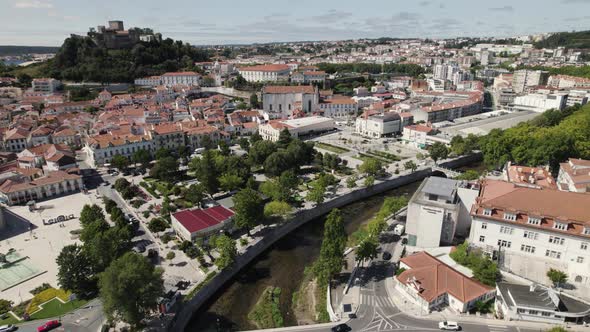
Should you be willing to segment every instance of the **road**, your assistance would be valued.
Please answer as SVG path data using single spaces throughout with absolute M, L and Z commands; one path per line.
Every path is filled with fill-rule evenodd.
M 54 331 L 83 332 L 95 332 L 100 331 L 102 325 L 105 320 L 102 309 L 102 303 L 97 299 L 91 301 L 86 305 L 63 316 L 54 318 L 55 319 L 61 319 L 62 324 L 60 327 L 53 330 Z M 45 320 L 37 320 L 20 324 L 19 323 L 17 332 L 37 332 L 37 327 L 52 319 L 47 319 Z

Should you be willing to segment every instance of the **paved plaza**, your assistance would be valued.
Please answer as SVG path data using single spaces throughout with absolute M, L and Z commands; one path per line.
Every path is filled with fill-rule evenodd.
M 46 272 L 32 278 L 22 278 L 27 280 L 2 292 L 2 298 L 12 301 L 17 304 L 34 296 L 29 291 L 47 282 L 54 287 L 58 287 L 57 280 L 57 273 L 58 269 L 55 261 L 64 246 L 78 242 L 77 236 L 69 232 L 80 229 L 79 215 L 82 208 L 85 204 L 103 204 L 95 195 L 93 190 L 89 194 L 79 193 L 37 203 L 38 210 L 30 212 L 28 206 L 10 206 L 5 212 L 5 217 L 9 227 L 0 240 L 0 252 L 7 253 L 12 247 L 18 256 L 29 258 L 19 267 L 19 271 L 26 274 L 29 269 Z M 68 216 L 74 214 L 74 219 L 50 225 L 44 225 L 43 221 L 63 215 Z M 7 278 L 16 278 L 14 275 Z

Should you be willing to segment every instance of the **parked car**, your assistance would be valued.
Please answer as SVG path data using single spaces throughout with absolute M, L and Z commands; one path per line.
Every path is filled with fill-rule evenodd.
M 0 332 L 11 332 L 16 330 L 17 328 L 13 325 L 3 325 L 1 326 L 0 327 Z
M 38 332 L 46 332 L 51 330 L 60 326 L 62 324 L 57 320 L 51 320 L 40 326 L 37 329 Z
M 332 332 L 347 332 L 352 330 L 348 325 L 343 323 L 344 324 L 340 324 L 333 327 L 331 329 Z
M 461 329 L 457 322 L 451 321 L 442 321 L 440 322 L 439 323 L 439 329 L 441 330 L 456 331 L 460 331 Z
M 392 257 L 391 253 L 390 253 L 386 251 L 384 251 L 382 255 L 382 259 L 385 260 L 390 260 Z
M 404 234 L 405 230 L 405 225 L 403 224 L 397 224 L 394 229 L 393 233 L 400 236 Z

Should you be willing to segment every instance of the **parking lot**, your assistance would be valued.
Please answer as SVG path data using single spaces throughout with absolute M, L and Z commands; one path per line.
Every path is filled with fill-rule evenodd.
M 64 246 L 78 242 L 77 237 L 70 232 L 80 229 L 79 214 L 84 204 L 98 204 L 103 206 L 92 190 L 89 194 L 79 193 L 37 203 L 38 210 L 30 212 L 28 206 L 9 206 L 4 216 L 10 228 L 7 235 L 0 240 L 0 252 L 6 253 L 10 248 L 14 248 L 17 254 L 22 257 L 29 257 L 28 264 L 42 271 L 46 272 L 2 292 L 2 298 L 13 301 L 17 304 L 34 296 L 28 292 L 46 282 L 57 288 L 57 266 L 55 261 Z M 73 219 L 48 224 L 49 219 L 56 219 L 60 216 L 68 217 L 73 214 Z

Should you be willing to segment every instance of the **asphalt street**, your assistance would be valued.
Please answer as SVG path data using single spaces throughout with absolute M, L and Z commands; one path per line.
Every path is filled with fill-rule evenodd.
M 91 301 L 84 306 L 73 311 L 63 316 L 53 318 L 61 321 L 61 326 L 53 330 L 57 332 L 65 331 L 72 332 L 95 332 L 100 331 L 102 325 L 105 320 L 102 309 L 102 303 L 96 299 Z M 37 320 L 23 323 L 18 325 L 18 332 L 37 332 L 37 327 L 53 319 L 48 319 L 44 320 Z

